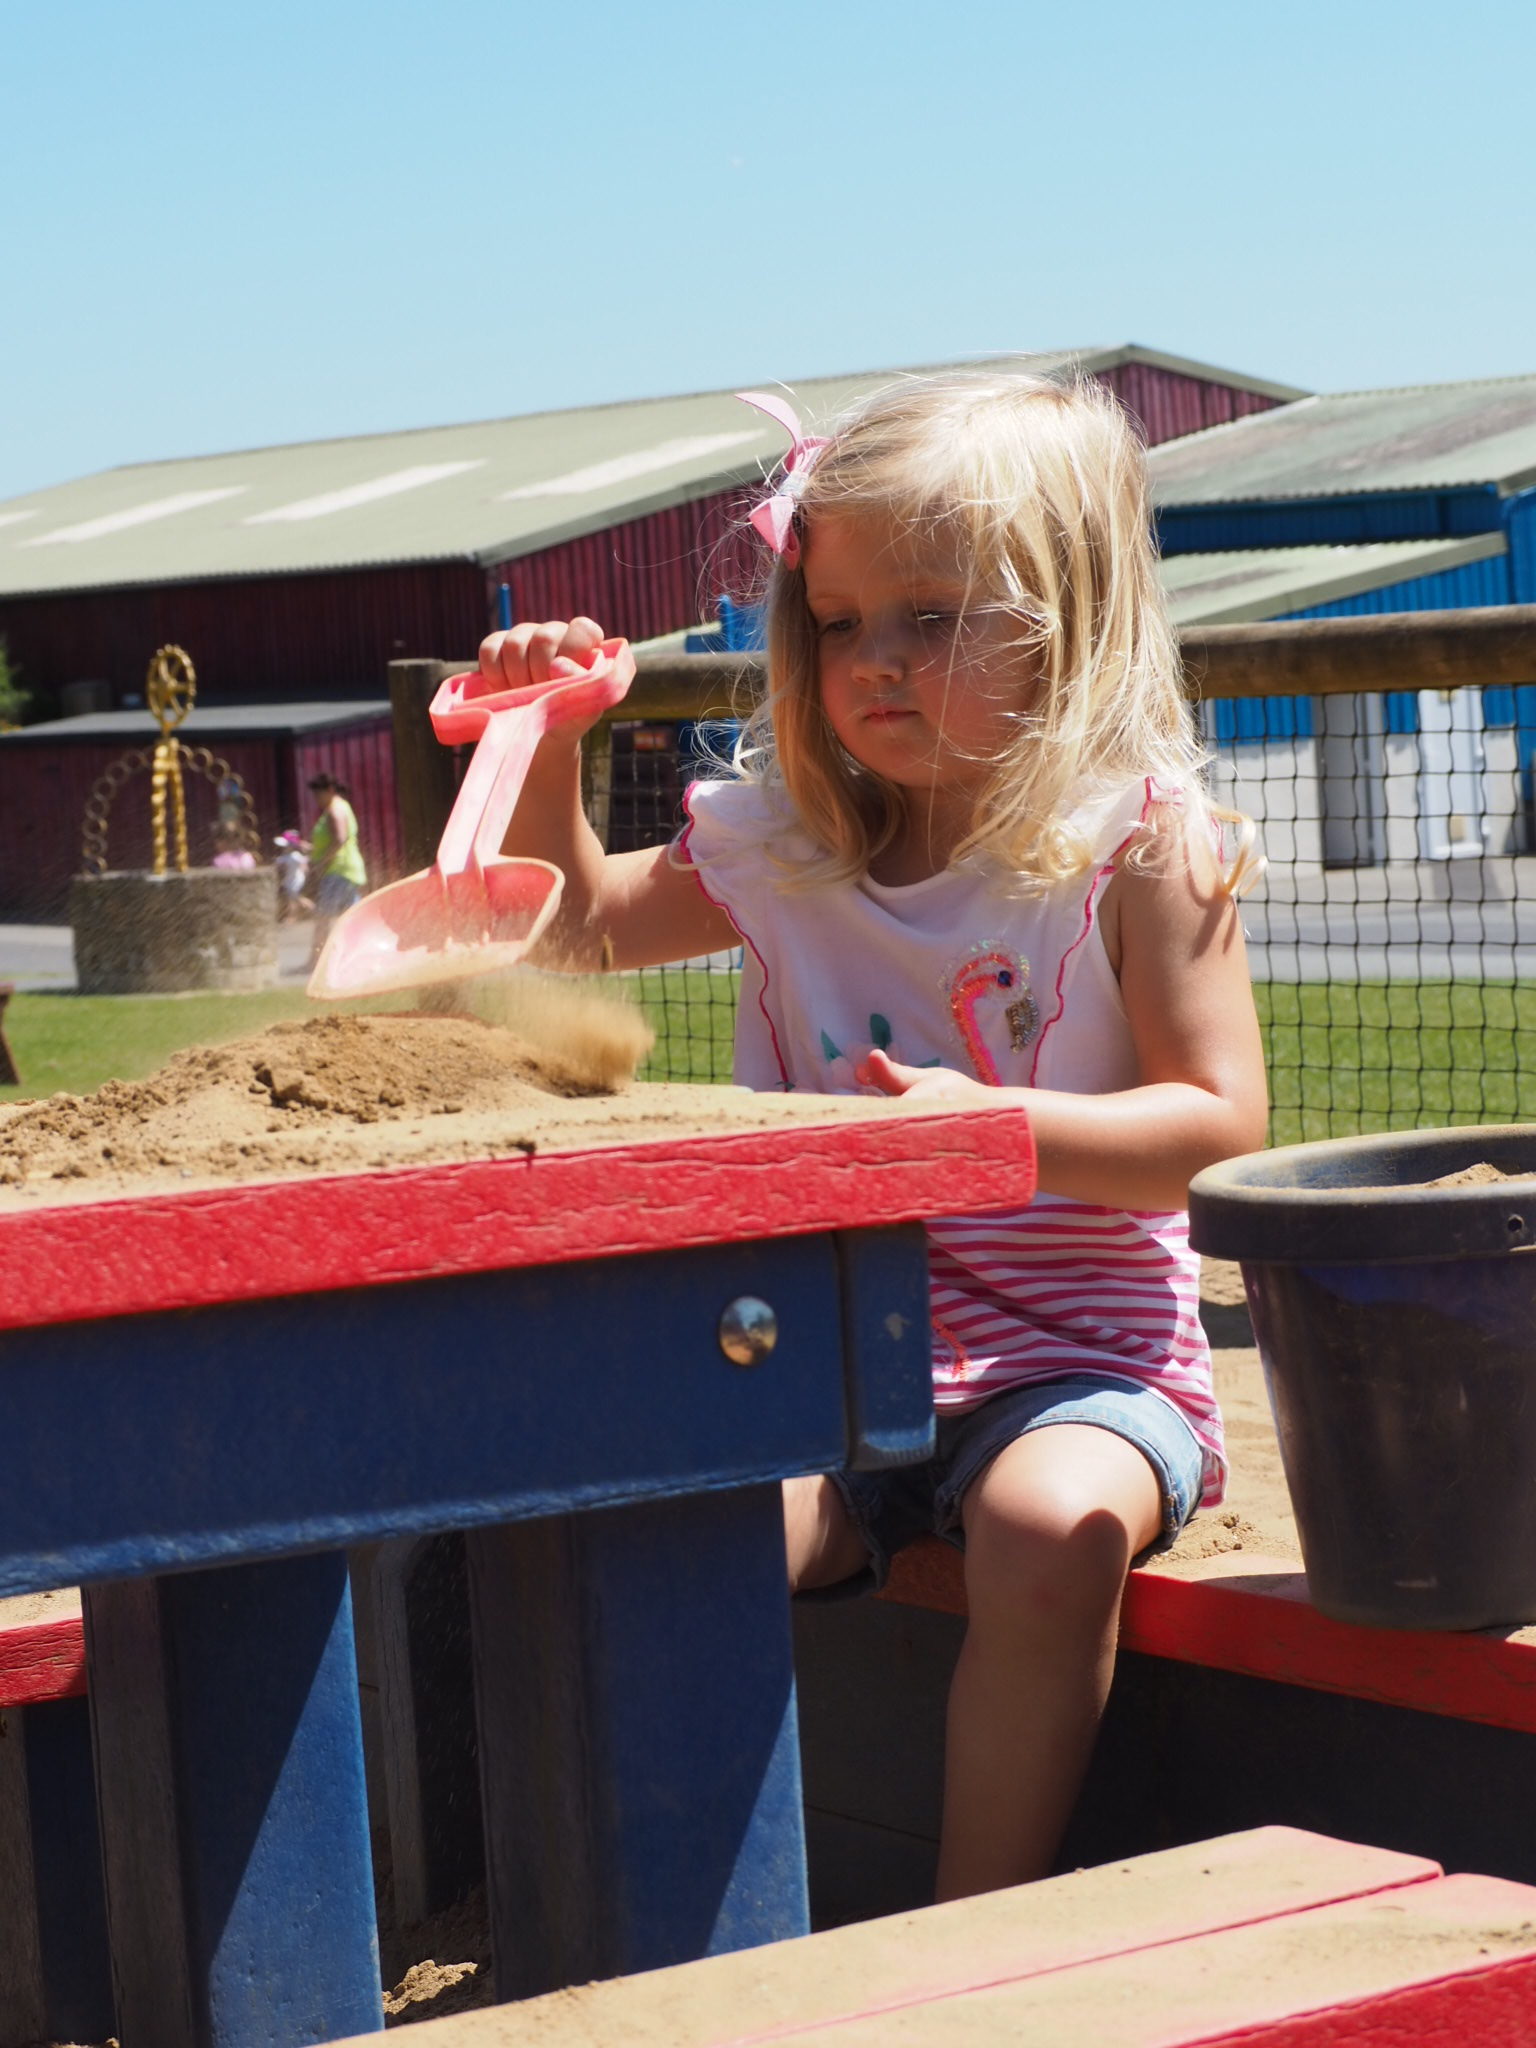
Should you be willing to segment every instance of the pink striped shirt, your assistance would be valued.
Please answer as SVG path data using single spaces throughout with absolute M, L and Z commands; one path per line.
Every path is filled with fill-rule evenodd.
M 995 1083 L 1101 1094 L 1136 1085 L 1140 1077 L 1120 990 L 1099 935 L 1097 908 L 1120 853 L 1139 831 L 1157 792 L 1145 781 L 1104 794 L 1073 818 L 1095 851 L 1092 866 L 1077 880 L 1037 895 L 1012 894 L 997 870 L 977 862 L 898 889 L 869 881 L 797 889 L 783 863 L 810 850 L 781 792 L 743 782 L 693 784 L 680 852 L 743 936 L 744 971 L 736 1034 L 735 1079 L 755 1088 L 853 1093 L 855 1068 L 876 1044 L 907 1065 L 942 1064 Z M 1198 1256 L 1189 1249 L 1186 1214 L 1120 1211 L 1041 1193 L 1028 1210 L 939 1219 L 929 1226 L 935 1405 L 943 1412 L 965 1411 L 1009 1387 L 1087 1371 L 1148 1388 L 1184 1414 L 1205 1451 L 1202 1506 L 1218 1504 L 1226 1484 L 1221 1419 L 1212 1393 L 1210 1355 L 1198 1314 Z

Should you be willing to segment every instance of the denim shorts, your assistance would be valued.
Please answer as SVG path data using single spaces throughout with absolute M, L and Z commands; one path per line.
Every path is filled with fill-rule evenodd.
M 320 916 L 339 917 L 361 900 L 362 891 L 358 884 L 341 875 L 327 874 L 321 878 L 315 896 L 316 911 Z
M 1147 1387 L 1101 1375 L 1084 1373 L 1033 1383 L 997 1394 L 975 1409 L 938 1418 L 936 1454 L 920 1464 L 870 1472 L 842 1470 L 829 1474 L 870 1554 L 866 1571 L 818 1592 L 821 1597 L 841 1597 L 882 1587 L 895 1553 L 924 1534 L 935 1534 L 964 1549 L 961 1507 L 965 1493 L 987 1465 L 1014 1440 L 1034 1430 L 1062 1423 L 1103 1427 L 1137 1446 L 1156 1474 L 1163 1506 L 1163 1530 L 1140 1557 L 1171 1547 L 1195 1510 L 1202 1492 L 1204 1453 L 1189 1423 L 1171 1403 Z

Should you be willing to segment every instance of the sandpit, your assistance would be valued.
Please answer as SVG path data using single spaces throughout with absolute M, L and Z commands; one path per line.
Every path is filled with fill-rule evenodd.
M 327 1013 L 218 1046 L 183 1051 L 146 1082 L 111 1082 L 87 1098 L 62 1095 L 0 1109 L 0 1211 L 319 1174 L 358 1172 L 687 1136 L 911 1113 L 889 1098 L 760 1095 L 720 1086 L 638 1083 L 629 1078 L 649 1043 L 638 1016 L 540 1000 L 510 1023 L 422 1012 L 362 1016 Z M 1300 1562 L 1296 1536 L 1237 1268 L 1207 1261 L 1201 1286 L 1216 1351 L 1216 1386 L 1227 1420 L 1234 1475 L 1226 1506 L 1197 1516 L 1179 1543 L 1155 1568 L 1178 1574 L 1230 1553 Z M 403 1932 L 381 1911 L 390 2024 L 482 2006 L 491 1999 L 482 1901 L 471 1899 L 440 1920 Z M 8 1622 L 58 1619 L 78 1610 L 78 1595 L 66 1591 L 6 1604 Z

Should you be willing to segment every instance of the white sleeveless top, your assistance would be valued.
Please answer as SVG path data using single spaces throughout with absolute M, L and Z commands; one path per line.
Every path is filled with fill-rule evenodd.
M 797 887 L 794 863 L 812 850 L 782 792 L 741 781 L 692 784 L 677 852 L 742 935 L 745 959 L 735 1041 L 735 1080 L 756 1089 L 858 1093 L 854 1070 L 875 1045 L 906 1065 L 945 1065 L 996 1085 L 1027 1085 L 1092 1095 L 1135 1086 L 1140 1078 L 1120 990 L 1098 931 L 1097 906 L 1121 852 L 1138 835 L 1152 802 L 1168 799 L 1148 781 L 1122 788 L 1074 814 L 1095 855 L 1084 875 L 1037 896 L 1008 895 L 996 869 L 972 863 L 899 888 L 864 880 Z M 1007 1387 L 1084 1371 L 1145 1385 L 1184 1414 L 1206 1453 L 1202 1506 L 1218 1504 L 1226 1482 L 1220 1416 L 1212 1392 L 1209 1350 L 1199 1318 L 1199 1257 L 1190 1250 L 1185 1212 L 1125 1212 L 1040 1193 L 1028 1209 L 929 1222 L 935 1404 L 943 1412 L 968 1410 Z

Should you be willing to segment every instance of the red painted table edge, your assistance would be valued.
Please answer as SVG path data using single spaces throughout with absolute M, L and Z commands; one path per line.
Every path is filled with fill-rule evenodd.
M 76 1615 L 49 1622 L 36 1622 L 7 1627 L 0 1623 L 0 1710 L 83 1696 L 88 1691 L 83 1621 Z
M 1196 1578 L 1145 1568 L 1131 1572 L 1122 1609 L 1119 1647 L 1133 1652 L 1527 1733 L 1536 1733 L 1536 1636 L 1524 1630 L 1451 1632 L 1380 1630 L 1332 1620 L 1309 1605 L 1302 1571 L 1284 1560 L 1214 1558 Z M 965 1612 L 962 1559 L 951 1547 L 931 1538 L 902 1553 L 881 1598 L 958 1615 Z
M 1002 1107 L 814 1124 L 483 1160 L 48 1206 L 0 1213 L 1 1329 L 15 1329 L 610 1256 L 916 1221 L 932 1216 L 1023 1207 L 1036 1186 L 1034 1145 L 1023 1109 Z
M 1444 2048 L 1445 2043 L 1473 2044 L 1529 2040 L 1536 2017 L 1536 1954 L 1518 1953 L 1504 1956 L 1493 1955 L 1408 1982 L 1283 2017 L 1256 2020 L 1216 2034 L 1185 2035 L 1183 2043 L 1165 2041 L 1160 2048 L 1415 2048 Z

